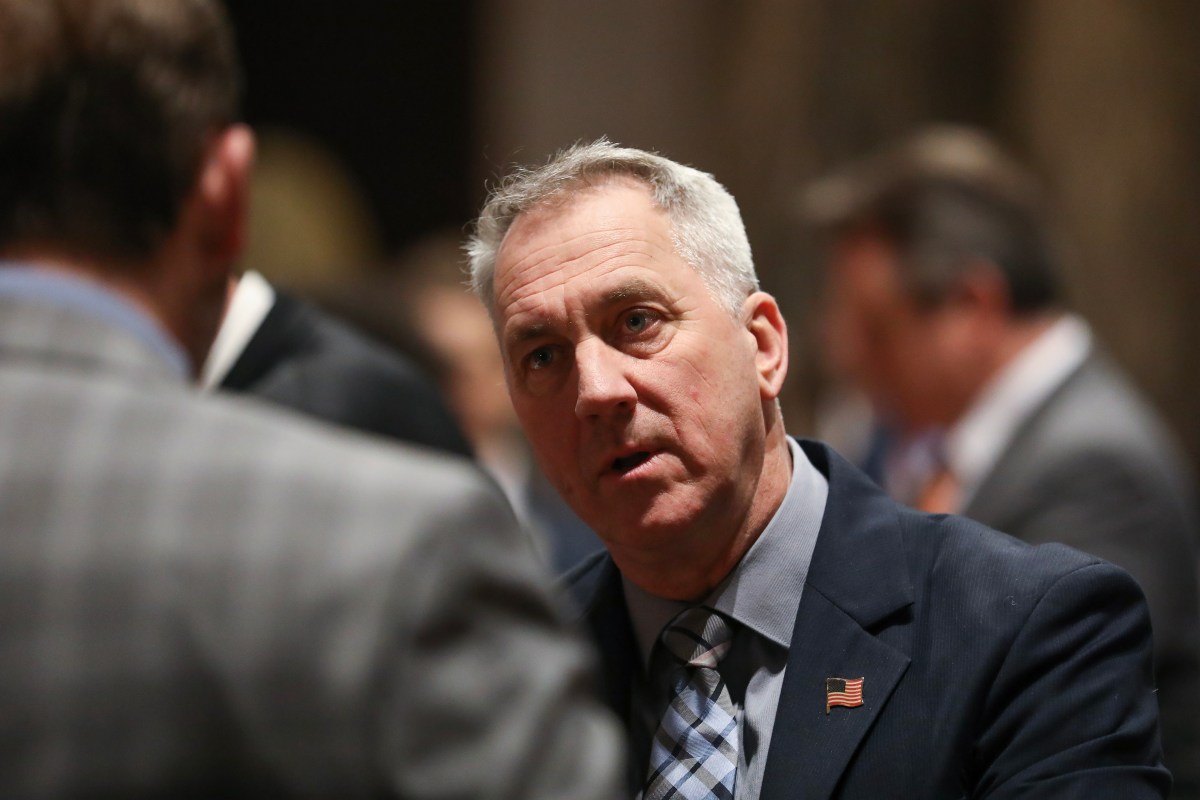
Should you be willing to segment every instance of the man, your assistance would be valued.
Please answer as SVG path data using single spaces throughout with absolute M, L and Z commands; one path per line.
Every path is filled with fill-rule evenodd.
M 511 175 L 485 205 L 470 246 L 474 285 L 493 315 L 514 405 L 545 473 L 608 547 L 568 576 L 567 583 L 602 653 L 608 703 L 626 720 L 632 742 L 629 787 L 648 798 L 1162 797 L 1170 780 L 1161 765 L 1150 671 L 1150 630 L 1141 593 L 1124 571 L 1056 544 L 1033 548 L 958 517 L 928 516 L 898 506 L 826 446 L 787 438 L 776 399 L 787 369 L 787 329 L 775 299 L 759 290 L 737 204 L 710 176 L 648 153 L 600 142 L 565 150 L 544 167 Z
M 585 698 L 584 652 L 563 632 L 508 509 L 477 472 L 453 459 L 341 437 L 242 401 L 199 396 L 184 383 L 206 352 L 220 318 L 231 265 L 240 251 L 253 138 L 235 121 L 236 79 L 232 37 L 218 3 L 207 0 L 0 0 L 0 482 L 0 795 L 7 797 L 612 797 L 618 736 L 602 709 Z
M 970 129 L 934 128 L 850 166 L 812 187 L 809 206 L 829 242 L 827 317 L 830 360 L 864 392 L 900 447 L 891 447 L 883 484 L 895 497 L 930 510 L 960 513 L 1032 543 L 1061 541 L 1128 569 L 1146 594 L 1154 627 L 1156 676 L 1165 758 L 1176 779 L 1174 797 L 1200 798 L 1200 601 L 1197 594 L 1195 502 L 1189 473 L 1157 414 L 1097 345 L 1087 323 L 1064 308 L 1055 254 L 1036 180 L 987 138 Z
M 201 376 L 201 386 L 251 394 L 338 425 L 470 457 L 473 451 L 434 384 L 400 352 L 374 340 L 317 307 L 275 288 L 257 272 L 249 271 L 231 281 L 228 307 Z

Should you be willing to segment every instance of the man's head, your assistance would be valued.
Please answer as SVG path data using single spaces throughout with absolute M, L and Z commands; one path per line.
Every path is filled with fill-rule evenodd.
M 250 133 L 234 123 L 238 103 L 239 79 L 232 36 L 221 6 L 211 0 L 0 0 L 0 239 L 0 256 L 78 267 L 85 262 L 95 277 L 131 288 L 195 356 L 211 320 L 215 295 L 241 246 L 245 180 L 252 151 Z
M 832 366 L 867 392 L 880 412 L 904 428 L 952 424 L 991 375 L 1040 330 L 1061 304 L 1057 258 L 1036 182 L 1030 174 L 977 131 L 937 127 L 869 157 L 812 186 L 805 195 L 806 210 L 826 238 L 829 253 L 826 300 L 826 345 Z
M 735 201 L 712 177 L 643 151 L 620 148 L 603 141 L 566 150 L 541 169 L 519 172 L 503 183 L 485 207 L 470 246 L 474 285 L 493 316 L 513 403 L 544 471 L 580 516 L 600 534 L 625 575 L 652 592 L 680 598 L 696 597 L 720 582 L 758 535 L 783 497 L 789 473 L 787 449 L 776 401 L 787 369 L 786 328 L 773 298 L 758 291 L 748 243 Z

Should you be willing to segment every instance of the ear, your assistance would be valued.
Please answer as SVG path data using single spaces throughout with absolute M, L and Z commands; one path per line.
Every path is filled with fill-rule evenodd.
M 250 128 L 241 124 L 235 124 L 221 131 L 210 141 L 197 183 L 195 199 L 201 219 L 201 242 L 206 254 L 215 262 L 228 267 L 240 257 L 245 247 L 250 205 L 250 176 L 254 160 L 255 140 Z
M 759 380 L 760 394 L 764 401 L 774 401 L 780 395 L 787 372 L 788 360 L 788 341 L 786 325 L 775 299 L 765 292 L 755 292 L 747 298 L 743 305 L 743 317 L 748 331 L 753 338 L 756 346 L 755 365 Z

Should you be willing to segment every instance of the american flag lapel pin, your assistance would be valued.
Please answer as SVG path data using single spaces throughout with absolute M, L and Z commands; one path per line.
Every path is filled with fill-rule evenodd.
M 839 706 L 850 708 L 863 706 L 863 690 L 864 678 L 851 679 L 830 677 L 826 679 L 826 713 L 829 714 L 832 707 Z

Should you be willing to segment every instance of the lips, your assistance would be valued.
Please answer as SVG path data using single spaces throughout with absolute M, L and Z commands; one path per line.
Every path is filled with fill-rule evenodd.
M 611 463 L 610 470 L 619 474 L 624 474 L 634 469 L 649 460 L 652 454 L 648 451 L 640 450 L 627 455 L 615 458 Z

